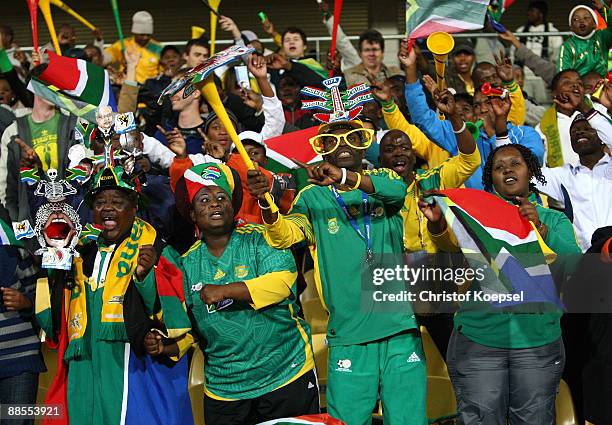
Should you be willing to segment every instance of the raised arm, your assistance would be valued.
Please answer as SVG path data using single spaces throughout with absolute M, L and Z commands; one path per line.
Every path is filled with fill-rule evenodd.
M 264 117 L 264 125 L 261 131 L 263 140 L 281 135 L 285 124 L 286 123 L 281 101 L 276 96 L 267 77 L 267 67 L 264 58 L 254 55 L 249 55 L 249 60 L 248 69 L 255 77 L 260 88 L 263 102 L 262 106 Z
M 499 35 L 500 39 L 511 43 L 516 48 L 515 55 L 515 61 L 523 63 L 537 75 L 541 77 L 547 85 L 549 85 L 557 72 L 554 64 L 549 61 L 542 58 L 534 53 L 520 42 L 520 41 L 511 31 L 507 31 L 504 33 Z

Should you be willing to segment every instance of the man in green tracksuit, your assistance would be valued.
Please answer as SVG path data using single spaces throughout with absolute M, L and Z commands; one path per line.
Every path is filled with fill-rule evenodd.
M 425 407 L 426 370 L 421 338 L 409 302 L 390 301 L 388 295 L 394 295 L 406 289 L 403 280 L 392 278 L 382 283 L 374 278 L 385 264 L 397 264 L 403 250 L 403 224 L 400 212 L 404 202 L 406 185 L 396 173 L 387 169 L 364 171 L 361 166 L 365 151 L 372 141 L 372 133 L 363 127 L 359 120 L 334 122 L 320 126 L 319 135 L 310 142 L 317 153 L 323 155 L 325 162 L 314 166 L 300 164 L 308 171 L 310 185 L 304 188 L 295 199 L 290 214 L 282 216 L 274 206 L 267 206 L 264 195 L 269 188 L 265 178 L 258 170 L 249 171 L 247 182 L 249 190 L 259 200 L 266 229 L 265 238 L 275 248 L 285 248 L 302 241 L 307 241 L 315 264 L 315 280 L 322 303 L 329 313 L 327 336 L 329 347 L 327 400 L 329 413 L 351 425 L 370 424 L 372 411 L 380 393 L 385 424 L 427 424 Z

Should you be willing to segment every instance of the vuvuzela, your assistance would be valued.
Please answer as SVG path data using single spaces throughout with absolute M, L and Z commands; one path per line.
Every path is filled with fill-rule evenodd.
M 436 76 L 437 86 L 440 91 L 446 89 L 445 72 L 445 67 L 448 54 L 454 49 L 454 40 L 452 36 L 445 32 L 432 32 L 427 39 L 427 48 L 433 55 L 435 63 Z
M 50 0 L 39 0 L 39 7 L 42 13 L 48 28 L 54 48 L 57 54 L 60 55 L 62 54 L 59 44 L 56 32 L 52 18 L 50 6 Z
M 52 4 L 60 8 L 72 16 L 88 28 L 93 31 L 96 27 L 82 16 L 75 11 L 69 6 L 64 3 L 63 1 L 59 0 L 50 0 L 51 4 Z

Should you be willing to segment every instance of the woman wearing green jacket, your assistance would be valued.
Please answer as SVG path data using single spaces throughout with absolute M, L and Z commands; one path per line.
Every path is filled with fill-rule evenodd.
M 555 309 L 535 312 L 522 312 L 510 309 L 499 311 L 479 308 L 473 302 L 464 304 L 454 317 L 454 328 L 447 354 L 448 369 L 455 390 L 460 424 L 509 424 L 513 425 L 524 424 L 554 425 L 555 421 L 555 399 L 565 363 L 565 356 L 560 324 L 561 312 Z M 495 193 L 507 202 L 516 204 L 522 216 L 533 223 L 545 243 L 557 254 L 581 254 L 571 223 L 563 213 L 543 207 L 536 202 L 536 193 L 530 179 L 544 180 L 537 160 L 527 147 L 510 144 L 497 147 L 490 155 L 483 171 L 483 183 L 486 190 Z M 429 220 L 428 228 L 435 242 L 437 236 L 448 235 L 445 221 L 438 206 L 428 206 L 424 201 L 419 204 Z M 560 255 L 551 267 L 554 271 L 567 265 Z

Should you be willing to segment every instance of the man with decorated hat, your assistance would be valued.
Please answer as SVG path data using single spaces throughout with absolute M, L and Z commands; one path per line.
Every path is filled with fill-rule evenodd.
M 310 184 L 297 195 L 289 215 L 280 215 L 274 205 L 267 205 L 264 195 L 268 190 L 265 179 L 258 171 L 248 171 L 248 188 L 259 200 L 266 229 L 265 238 L 275 248 L 286 248 L 303 241 L 307 242 L 315 265 L 315 282 L 323 305 L 329 313 L 327 340 L 329 345 L 327 398 L 328 412 L 350 425 L 369 423 L 379 395 L 382 401 L 385 424 L 426 424 L 425 404 L 426 370 L 421 338 L 409 303 L 392 301 L 390 295 L 400 293 L 405 289 L 404 280 L 393 277 L 382 282 L 377 272 L 401 262 L 403 225 L 400 213 L 406 192 L 406 185 L 394 171 L 388 169 L 362 170 L 362 162 L 366 150 L 372 141 L 373 130 L 365 129 L 360 121 L 355 119 L 361 110 L 360 103 L 371 99 L 366 85 L 353 86 L 346 94 L 339 91 L 340 77 L 323 81 L 329 92 L 309 87 L 302 92 L 321 100 L 302 102 L 307 107 L 321 108 L 327 112 L 313 115 L 324 122 L 310 142 L 315 152 L 323 156 L 324 162 L 317 165 L 300 164 L 308 173 Z
M 176 189 L 177 205 L 187 202 L 191 221 L 195 224 L 199 239 L 181 258 L 168 247 L 164 253 L 165 258 L 172 258 L 183 279 L 186 306 L 191 314 L 193 327 L 205 356 L 205 378 L 204 413 L 206 425 L 248 425 L 279 418 L 319 413 L 318 387 L 314 370 L 314 361 L 309 327 L 298 315 L 296 277 L 296 266 L 290 251 L 273 249 L 263 237 L 264 226 L 249 224 L 237 227 L 235 217 L 240 207 L 238 174 L 224 164 L 210 162 L 194 166 L 185 172 Z M 189 347 L 179 344 L 164 342 L 160 336 L 150 333 L 146 342 L 148 353 L 182 356 Z
M 166 423 L 193 424 L 186 383 L 188 373 L 186 360 L 178 363 L 173 367 L 163 365 L 145 355 L 144 336 L 153 324 L 148 318 L 153 312 L 157 297 L 153 267 L 157 260 L 155 247 L 156 231 L 150 224 L 136 217 L 139 199 L 137 178 L 128 174 L 121 166 L 115 165 L 108 147 L 106 165 L 92 180 L 92 184 L 84 198 L 93 211 L 93 225 L 85 226 L 87 237 L 77 249 L 79 255 L 73 259 L 72 270 L 67 273 L 54 273 L 37 284 L 36 310 L 37 318 L 48 339 L 59 341 L 59 357 L 63 358 L 54 382 L 47 396 L 46 403 L 67 401 L 66 414 L 71 424 L 111 425 L 115 424 Z M 159 387 L 169 390 L 152 393 L 148 390 L 153 380 Z M 156 408 L 152 410 L 148 404 L 155 404 Z

